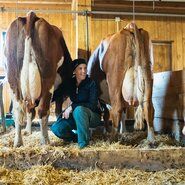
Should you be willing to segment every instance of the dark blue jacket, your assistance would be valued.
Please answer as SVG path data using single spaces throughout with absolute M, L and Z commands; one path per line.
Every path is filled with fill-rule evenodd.
M 72 102 L 72 106 L 71 104 L 73 110 L 78 106 L 82 106 L 86 107 L 90 109 L 94 112 L 95 112 L 99 113 L 98 106 L 98 98 L 97 87 L 95 81 L 87 76 L 86 79 L 81 82 L 77 88 L 76 83 L 76 79 L 74 76 L 68 84 L 68 91 L 70 98 Z

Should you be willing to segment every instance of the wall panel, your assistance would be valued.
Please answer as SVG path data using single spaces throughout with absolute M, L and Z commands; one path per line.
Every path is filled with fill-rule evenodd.
M 136 16 L 135 19 L 137 26 L 143 28 L 148 31 L 152 40 L 173 41 L 172 46 L 172 71 L 181 70 L 185 67 L 185 18 L 165 17 L 151 17 L 147 15 L 143 17 Z M 37 15 L 42 17 L 52 24 L 58 26 L 63 32 L 68 47 L 73 59 L 76 58 L 77 42 L 83 41 L 86 36 L 86 29 L 84 21 L 82 27 L 78 31 L 83 33 L 83 37 L 81 33 L 78 39 L 76 32 L 78 25 L 76 25 L 76 20 L 72 18 L 72 15 L 63 13 L 55 12 L 50 13 L 46 12 L 38 12 Z M 92 53 L 99 44 L 101 40 L 109 34 L 115 33 L 117 29 L 117 24 L 114 19 L 113 15 L 98 15 L 100 16 L 91 15 L 91 23 L 89 23 L 89 48 Z M 71 10 L 71 3 L 67 3 L 64 5 L 54 5 L 50 7 L 43 5 L 25 5 L 24 7 L 20 6 L 16 7 L 16 4 L 12 5 L 11 4 L 11 8 L 29 10 L 29 8 L 35 10 Z M 25 16 L 26 12 L 15 13 L 17 12 L 0 12 L 0 32 L 5 31 L 10 23 L 18 16 Z M 120 16 L 121 20 L 118 24 L 120 29 L 124 27 L 128 22 L 132 21 L 132 16 Z M 4 100 L 5 104 L 5 111 L 6 113 L 9 102 Z M 85 16 L 81 16 L 81 19 L 85 20 Z M 0 74 L 2 74 L 2 68 L 0 68 Z M 84 5 L 84 11 L 86 8 Z M 116 16 L 119 17 L 119 15 Z

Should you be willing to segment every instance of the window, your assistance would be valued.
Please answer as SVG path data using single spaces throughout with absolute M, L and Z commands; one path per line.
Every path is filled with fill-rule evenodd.
M 4 30 L 2 33 L 1 31 L 0 44 L 0 67 L 4 67 L 3 62 L 4 64 L 4 51 L 5 41 L 6 33 Z

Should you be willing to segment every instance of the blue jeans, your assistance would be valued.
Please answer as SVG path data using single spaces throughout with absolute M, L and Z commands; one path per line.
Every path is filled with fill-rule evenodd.
M 89 128 L 94 128 L 100 125 L 101 123 L 101 119 L 99 114 L 92 111 L 88 108 L 81 106 L 79 106 L 75 108 L 75 109 L 68 119 L 63 118 L 60 116 L 58 117 L 56 122 L 52 125 L 51 129 L 54 134 L 65 141 L 70 141 L 77 142 L 77 140 L 80 147 L 81 148 L 83 148 L 89 144 L 90 137 L 89 132 Z M 77 130 L 77 135 L 72 131 L 73 130 Z

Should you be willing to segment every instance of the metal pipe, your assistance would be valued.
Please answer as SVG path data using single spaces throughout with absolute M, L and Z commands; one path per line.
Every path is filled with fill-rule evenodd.
M 64 13 L 69 14 L 74 13 L 81 14 L 83 15 L 87 13 L 88 14 L 93 14 L 97 15 L 95 14 L 108 15 L 112 15 L 119 16 L 117 15 L 121 16 L 119 15 L 133 16 L 133 12 L 118 12 L 102 11 L 77 11 L 61 10 L 45 10 L 39 9 L 41 10 L 33 10 L 34 12 L 38 12 L 55 13 Z M 139 13 L 135 12 L 135 16 L 146 16 L 169 17 L 185 17 L 185 14 L 175 14 L 159 13 Z M 2 7 L 1 7 L 0 11 L 3 12 L 29 12 L 29 10 L 23 10 L 19 9 L 21 10 L 11 9 L 6 9 Z
M 116 26 L 116 30 L 118 33 L 119 29 L 120 31 L 119 24 L 121 20 L 120 17 L 115 17 Z
M 155 16 L 163 17 L 167 17 L 165 16 L 170 17 L 185 17 L 185 14 L 169 14 L 163 13 L 165 14 L 161 13 L 139 13 L 135 12 L 135 15 L 138 16 L 154 16 L 157 17 Z M 122 15 L 133 16 L 133 12 L 113 12 L 103 11 L 105 12 L 99 11 L 92 11 L 89 13 L 94 14 L 100 14 L 105 15 L 103 14 L 116 15 Z

